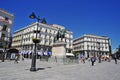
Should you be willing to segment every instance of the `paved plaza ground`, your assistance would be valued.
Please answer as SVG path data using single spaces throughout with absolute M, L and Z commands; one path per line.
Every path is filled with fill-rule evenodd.
M 96 65 L 92 67 L 90 62 L 86 62 L 85 64 L 78 63 L 80 64 L 70 64 L 66 65 L 59 63 L 49 62 L 41 61 L 37 60 L 36 66 L 38 69 L 38 71 L 34 72 L 30 72 L 31 60 L 29 59 L 25 59 L 25 61 L 21 61 L 17 64 L 18 63 L 14 64 L 14 61 L 5 60 L 5 62 L 1 62 L 0 60 L 0 80 L 120 80 L 120 61 L 118 61 L 118 64 L 115 64 L 113 60 L 110 62 L 95 63 Z

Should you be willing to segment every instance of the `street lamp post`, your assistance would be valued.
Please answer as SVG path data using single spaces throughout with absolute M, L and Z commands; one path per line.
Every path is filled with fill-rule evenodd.
M 30 71 L 36 71 L 37 70 L 36 67 L 36 51 L 37 43 L 35 43 L 34 53 L 32 55 L 32 59 Z M 34 13 L 33 11 L 32 14 L 28 17 L 31 19 L 37 19 L 37 30 L 34 30 L 34 33 L 36 33 L 36 40 L 37 38 L 37 34 L 41 32 L 39 31 L 38 30 L 39 21 L 41 20 L 38 15 L 38 18 Z
M 5 58 L 6 51 L 6 47 L 5 45 L 4 52 L 2 54 L 2 62 L 4 62 Z
M 4 45 L 4 50 L 2 54 L 2 62 L 4 62 L 5 58 L 6 50 L 7 46 L 8 46 L 6 41 L 5 40 L 3 47 Z
M 4 62 L 4 61 L 5 49 L 2 53 L 2 62 Z M 4 47 L 5 47 L 5 46 L 4 45 Z

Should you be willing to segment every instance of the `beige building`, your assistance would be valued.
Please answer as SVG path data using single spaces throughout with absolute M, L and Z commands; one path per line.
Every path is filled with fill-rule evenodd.
M 108 37 L 103 36 L 99 36 L 88 34 L 86 34 L 82 36 L 73 40 L 73 51 L 77 53 L 80 53 L 86 56 L 87 57 L 89 57 L 93 55 L 98 56 L 100 54 L 105 55 L 109 55 L 111 53 L 111 49 L 110 40 Z
M 10 36 L 11 32 L 11 29 L 13 22 L 14 15 L 4 10 L 0 9 L 0 49 L 2 49 L 6 47 L 9 47 L 10 45 L 10 40 L 11 34 Z
M 34 33 L 34 30 L 37 30 L 37 25 L 38 23 L 38 30 L 41 32 L 37 34 L 37 38 L 41 39 L 40 40 L 40 43 L 37 44 L 37 50 L 47 51 L 51 51 L 53 43 L 54 43 L 54 39 L 58 31 L 58 29 L 65 29 L 65 27 L 58 25 L 55 24 L 51 25 L 39 23 L 36 22 L 36 23 L 33 23 L 25 27 L 14 32 L 12 44 L 12 47 L 16 48 L 21 51 L 22 50 L 34 50 L 34 44 L 32 40 L 32 38 L 35 38 L 36 37 L 36 33 Z M 67 48 L 66 52 L 70 52 L 71 51 L 73 47 L 72 48 L 73 38 L 72 32 L 67 30 L 65 35 L 65 39 L 62 40 L 67 43 L 66 48 Z

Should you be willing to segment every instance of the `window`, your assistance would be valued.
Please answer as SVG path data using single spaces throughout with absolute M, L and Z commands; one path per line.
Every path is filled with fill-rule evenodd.
M 54 31 L 54 34 L 56 34 L 56 31 Z
M 91 46 L 91 50 L 93 48 L 92 44 Z
M 3 25 L 3 29 L 1 30 L 6 31 L 7 27 L 7 25 Z
M 8 21 L 8 17 L 5 17 L 5 20 Z
M 105 47 L 106 49 L 108 48 L 106 47 Z
M 45 33 L 47 33 L 47 29 L 46 28 Z
M 5 37 L 5 34 L 2 34 L 2 37 Z
M 86 46 L 89 47 L 89 45 Z
M 1 39 L 4 40 L 5 38 L 5 34 L 2 34 Z
M 45 44 L 47 44 L 48 40 L 45 40 Z
M 41 33 L 42 28 L 40 27 L 38 29 Z
M 51 29 L 49 32 L 51 33 Z

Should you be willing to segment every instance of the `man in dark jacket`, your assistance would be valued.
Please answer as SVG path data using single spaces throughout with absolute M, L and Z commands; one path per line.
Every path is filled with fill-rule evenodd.
M 92 66 L 94 66 L 95 58 L 96 57 L 91 57 Z

